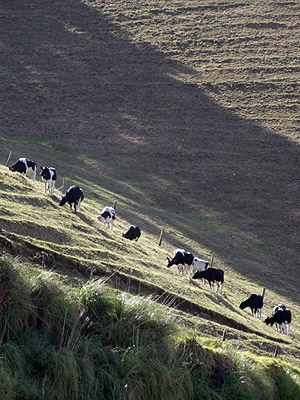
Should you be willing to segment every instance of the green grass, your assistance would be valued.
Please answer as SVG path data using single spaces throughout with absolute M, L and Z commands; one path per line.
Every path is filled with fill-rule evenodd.
M 107 286 L 104 280 L 89 280 L 79 289 L 66 286 L 55 273 L 33 269 L 30 274 L 19 261 L 3 255 L 0 259 L 0 284 L 8 287 L 7 291 L 0 294 L 2 318 L 6 321 L 9 333 L 2 337 L 0 348 L 0 375 L 2 379 L 0 391 L 7 400 L 31 398 L 62 399 L 94 399 L 98 398 L 117 399 L 223 399 L 300 399 L 300 371 L 286 363 L 227 349 L 211 342 L 204 345 L 201 338 L 191 332 L 180 338 L 178 320 L 168 308 L 168 301 L 163 305 L 156 304 L 150 297 L 132 296 L 128 293 L 119 293 Z M 15 317 L 19 317 L 25 324 L 20 324 Z M 16 287 L 24 289 L 16 291 Z M 15 315 L 10 310 L 16 310 Z
M 179 276 L 175 268 L 168 270 L 165 266 L 165 257 L 173 252 L 174 247 L 182 247 L 183 240 L 190 248 L 198 249 L 198 254 L 210 259 L 209 250 L 201 247 L 191 239 L 183 238 L 181 231 L 167 227 L 162 246 L 158 248 L 158 239 L 161 225 L 153 218 L 140 214 L 140 209 L 130 203 L 125 196 L 118 198 L 117 209 L 118 218 L 113 231 L 107 230 L 95 217 L 104 205 L 109 203 L 96 204 L 94 195 L 98 189 L 108 200 L 111 195 L 92 184 L 93 198 L 86 185 L 86 197 L 82 205 L 82 212 L 77 215 L 70 212 L 67 206 L 62 208 L 58 206 L 60 196 L 58 192 L 50 196 L 44 193 L 42 183 L 36 183 L 35 188 L 29 180 L 0 166 L 2 203 L 1 208 L 6 211 L 1 217 L 4 240 L 13 240 L 15 254 L 22 253 L 27 260 L 33 256 L 37 262 L 67 279 L 68 275 L 75 276 L 79 272 L 85 276 L 106 276 L 113 287 L 134 293 L 151 293 L 160 302 L 170 301 L 170 305 L 183 304 L 185 300 L 192 304 L 185 307 L 186 311 L 194 304 L 199 307 L 198 312 L 201 318 L 201 322 L 190 312 L 184 312 L 182 317 L 190 326 L 194 325 L 204 334 L 222 336 L 222 323 L 232 332 L 232 339 L 228 338 L 235 345 L 247 348 L 250 342 L 252 351 L 271 354 L 277 340 L 282 340 L 282 358 L 297 362 L 293 356 L 298 340 L 298 321 L 294 320 L 290 338 L 281 336 L 258 320 L 253 320 L 249 312 L 239 310 L 239 303 L 252 292 L 262 292 L 262 287 L 258 284 L 250 281 L 236 272 L 215 255 L 215 265 L 224 268 L 226 276 L 224 295 L 213 294 L 206 285 L 196 282 L 189 283 L 187 279 Z M 142 236 L 139 242 L 126 241 L 120 235 L 125 231 L 133 216 L 143 223 Z M 264 316 L 278 298 L 276 291 L 266 290 Z M 232 234 L 236 236 L 241 243 L 246 240 L 238 230 L 232 229 Z M 260 338 L 267 338 L 265 349 L 260 349 Z M 238 330 L 235 324 L 239 324 L 250 334 Z M 291 307 L 294 314 L 298 308 L 296 301 Z M 291 300 L 280 297 L 281 301 L 291 305 Z M 173 304 L 175 296 L 179 299 Z M 82 297 L 85 289 L 81 289 Z M 160 298 L 161 292 L 166 294 Z
M 66 187 L 76 183 L 81 185 L 86 195 L 80 215 L 71 214 L 67 207 L 57 207 L 61 193 L 45 195 L 40 181 L 34 188 L 27 179 L 0 167 L 0 241 L 3 249 L 21 257 L 26 274 L 35 276 L 34 292 L 46 307 L 42 335 L 28 331 L 25 336 L 27 349 L 34 337 L 45 360 L 50 350 L 53 376 L 37 380 L 31 379 L 35 369 L 22 373 L 27 361 L 20 352 L 21 341 L 15 348 L 13 368 L 23 378 L 12 385 L 6 366 L 1 372 L 7 396 L 39 398 L 41 387 L 50 395 L 49 382 L 57 382 L 56 399 L 68 390 L 74 398 L 80 397 L 79 387 L 70 387 L 72 380 L 81 381 L 91 399 L 97 386 L 90 355 L 100 359 L 104 367 L 97 375 L 104 382 L 100 390 L 111 398 L 136 397 L 168 398 L 174 387 L 179 398 L 188 398 L 192 385 L 199 398 L 224 398 L 279 397 L 290 385 L 292 398 L 297 398 L 297 384 L 292 373 L 274 361 L 278 386 L 263 367 L 258 370 L 266 383 L 253 370 L 257 363 L 255 356 L 271 356 L 277 343 L 280 347 L 279 359 L 299 366 L 299 320 L 294 318 L 290 338 L 285 337 L 239 309 L 239 303 L 254 292 L 260 293 L 266 288 L 263 316 L 270 314 L 273 304 L 284 302 L 296 317 L 299 313 L 298 222 L 298 156 L 299 132 L 298 109 L 299 87 L 299 5 L 293 1 L 288 3 L 240 1 L 168 2 L 118 2 L 71 1 L 66 8 L 64 3 L 35 3 L 35 13 L 20 1 L 18 11 L 6 4 L 2 33 L 5 50 L 3 104 L 3 124 L 0 128 L 0 164 L 5 164 L 9 152 L 13 151 L 10 163 L 25 156 L 42 165 L 56 166 L 58 173 L 58 186 L 66 178 Z M 84 304 L 89 320 L 103 307 L 101 296 L 102 285 L 94 278 L 108 279 L 107 284 L 126 294 L 109 298 L 108 310 L 115 312 L 117 321 L 109 335 L 116 348 L 127 334 L 131 346 L 140 337 L 137 328 L 129 334 L 122 323 L 140 324 L 138 317 L 150 319 L 142 299 L 130 300 L 126 293 L 141 294 L 167 306 L 180 321 L 177 339 L 187 331 L 197 336 L 197 343 L 228 354 L 216 358 L 228 373 L 227 383 L 221 383 L 216 373 L 216 363 L 209 358 L 212 367 L 200 365 L 184 389 L 173 384 L 183 371 L 173 355 L 161 365 L 151 358 L 156 369 L 147 375 L 143 353 L 134 348 L 124 356 L 125 372 L 122 368 L 118 351 L 104 349 L 98 354 L 93 340 L 82 349 L 83 377 L 77 361 L 64 355 L 65 347 L 73 356 L 77 341 L 82 335 L 76 306 Z M 165 269 L 165 258 L 177 247 L 184 247 L 198 257 L 208 258 L 214 252 L 216 265 L 225 269 L 225 290 L 223 296 L 211 293 L 206 285 L 189 283 L 172 269 Z M 12 328 L 2 319 L 3 340 L 18 339 L 31 312 L 30 302 L 22 308 L 22 302 L 9 303 Z M 109 231 L 94 218 L 105 205 L 112 205 L 117 200 L 117 218 L 114 232 Z M 142 228 L 142 238 L 137 244 L 122 240 L 121 235 L 132 223 Z M 176 367 L 164 394 L 160 380 L 175 362 Z M 74 301 L 53 280 L 77 288 Z M 157 354 L 153 334 L 146 344 L 145 354 Z M 250 359 L 232 355 L 237 349 L 251 352 Z M 120 318 L 125 307 L 131 307 L 134 317 Z M 157 242 L 162 226 L 165 230 L 162 247 Z M 220 342 L 224 326 L 228 329 L 226 343 Z M 125 386 L 124 376 L 132 377 L 134 385 Z M 101 320 L 91 324 L 101 334 Z M 30 285 L 20 289 L 27 300 Z M 161 320 L 148 327 L 156 333 Z M 134 359 L 140 359 L 140 372 L 134 368 Z M 104 369 L 110 360 L 115 370 Z M 56 307 L 61 315 L 56 325 Z M 152 393 L 156 385 L 161 392 Z M 205 385 L 207 374 L 212 380 Z

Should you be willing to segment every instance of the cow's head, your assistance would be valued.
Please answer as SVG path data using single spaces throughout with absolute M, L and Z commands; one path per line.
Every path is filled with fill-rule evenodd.
M 166 257 L 166 261 L 167 265 L 165 265 L 169 268 L 172 264 L 171 265 L 172 258 L 170 257 Z
M 271 324 L 272 327 L 274 322 L 271 317 L 267 317 L 264 322 L 265 323 L 268 325 Z
M 24 172 L 26 171 L 26 167 L 25 163 L 19 160 L 16 163 L 9 167 L 9 171 L 10 170 L 13 172 L 17 171 L 18 172 Z
M 204 271 L 198 271 L 193 275 L 192 279 L 199 279 L 203 277 L 204 276 L 202 276 Z
M 46 174 L 49 172 L 48 168 L 44 167 L 40 167 L 41 169 L 40 175 L 42 178 L 46 178 Z
M 106 221 L 106 220 L 101 214 L 97 216 L 97 219 L 101 222 L 105 223 Z
M 60 201 L 59 206 L 63 206 L 67 201 L 67 196 L 63 196 Z
M 245 303 L 247 303 L 245 301 L 241 303 L 239 307 L 240 309 L 244 310 L 246 307 Z

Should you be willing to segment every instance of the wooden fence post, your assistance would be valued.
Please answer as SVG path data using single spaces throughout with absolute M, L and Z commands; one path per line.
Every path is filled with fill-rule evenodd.
M 115 201 L 113 206 L 114 210 L 116 210 L 117 202 L 117 200 Z
M 161 246 L 163 236 L 164 232 L 164 228 L 162 228 L 159 239 L 158 244 L 158 246 Z
M 280 346 L 276 345 L 273 355 L 274 358 L 276 358 L 278 354 L 279 347 Z
M 62 186 L 57 189 L 58 190 L 63 190 L 65 187 L 66 183 L 66 179 L 64 177 L 62 181 Z
M 211 255 L 210 264 L 211 269 L 213 267 L 214 257 L 214 253 L 212 253 Z
M 12 154 L 12 151 L 10 151 L 6 162 L 5 165 L 6 166 L 8 166 L 9 161 Z
M 223 332 L 222 337 L 222 341 L 225 341 L 227 332 L 227 329 L 224 329 Z
M 265 295 L 266 288 L 263 288 L 262 298 L 264 299 L 264 295 Z

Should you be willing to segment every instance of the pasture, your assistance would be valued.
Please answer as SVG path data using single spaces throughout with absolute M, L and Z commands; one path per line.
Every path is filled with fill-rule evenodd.
M 171 308 L 180 319 L 179 326 L 182 332 L 195 333 L 201 342 L 212 347 L 246 350 L 261 356 L 270 356 L 279 344 L 279 358 L 299 367 L 300 352 L 299 197 L 300 145 L 299 112 L 300 8 L 298 2 L 240 1 L 156 1 L 142 0 L 138 2 L 73 0 L 48 2 L 14 0 L 1 5 L 3 18 L 0 29 L 4 52 L 0 98 L 3 113 L 0 128 L 0 240 L 2 249 L 20 257 L 30 273 L 38 276 L 41 268 L 53 271 L 65 285 L 82 287 L 90 277 L 104 276 L 113 290 L 139 295 L 149 295 Z M 63 193 L 44 194 L 41 179 L 34 187 L 30 181 L 4 167 L 10 150 L 12 154 L 9 166 L 20 157 L 27 157 L 41 166 L 55 166 L 58 175 L 57 188 L 66 178 L 66 188 L 76 183 L 83 189 L 85 197 L 79 214 L 70 213 L 68 206 L 57 206 Z M 190 282 L 178 275 L 176 266 L 167 269 L 165 260 L 176 248 L 183 248 L 198 257 L 208 259 L 214 253 L 214 266 L 225 270 L 224 294 L 215 294 L 200 282 Z M 289 338 L 262 322 L 276 303 L 284 303 L 294 314 Z M 252 293 L 260 294 L 266 289 L 261 321 L 250 316 L 249 310 L 240 310 L 238 305 Z M 117 217 L 112 232 L 95 218 L 105 206 L 113 206 L 116 201 Z M 131 224 L 138 225 L 143 233 L 138 242 L 130 242 L 121 237 Z M 165 231 L 161 247 L 158 240 L 162 227 Z M 221 341 L 223 330 L 227 329 L 226 342 Z
M 258 354 L 271 356 L 276 346 L 280 346 L 282 359 L 298 364 L 299 326 L 297 315 L 299 305 L 290 298 L 277 293 L 265 285 L 266 291 L 262 320 L 251 318 L 250 310 L 239 310 L 239 303 L 253 292 L 262 293 L 263 287 L 248 280 L 227 264 L 215 254 L 214 265 L 221 267 L 226 272 L 223 295 L 214 293 L 200 281 L 188 281 L 187 277 L 179 276 L 176 267 L 166 268 L 166 257 L 172 253 L 174 248 L 186 244 L 193 253 L 209 259 L 211 253 L 190 238 L 186 238 L 182 233 L 166 226 L 161 247 L 157 246 L 160 230 L 158 209 L 153 216 L 139 214 L 137 205 L 129 199 L 118 197 L 116 222 L 113 232 L 97 220 L 97 213 L 107 204 L 114 204 L 115 196 L 100 187 L 88 185 L 84 188 L 85 197 L 79 213 L 70 212 L 69 206 L 59 207 L 58 203 L 62 195 L 57 189 L 53 195 L 45 194 L 41 180 L 34 186 L 29 179 L 10 171 L 5 167 L 1 167 L 1 243 L 3 248 L 24 258 L 24 262 L 33 260 L 38 272 L 42 268 L 57 272 L 63 281 L 81 286 L 91 277 L 106 277 L 112 288 L 133 294 L 145 296 L 153 295 L 160 302 L 174 308 L 175 314 L 179 314 L 184 328 L 208 338 L 213 337 L 221 347 L 223 330 L 227 329 L 226 343 L 234 348 L 250 349 Z M 273 304 L 280 301 L 288 305 L 294 316 L 290 337 L 278 334 L 274 328 L 268 327 L 263 323 L 264 318 L 271 313 Z M 142 236 L 139 242 L 129 242 L 121 236 L 133 220 L 137 221 L 142 230 Z M 78 175 L 80 186 L 84 186 L 81 181 Z

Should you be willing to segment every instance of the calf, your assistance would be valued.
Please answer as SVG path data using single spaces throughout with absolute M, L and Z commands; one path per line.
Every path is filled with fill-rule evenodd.
M 61 198 L 59 205 L 62 206 L 66 203 L 70 204 L 70 209 L 72 212 L 72 206 L 74 203 L 74 209 L 75 213 L 80 210 L 80 206 L 83 199 L 84 199 L 84 195 L 82 189 L 78 186 L 75 185 L 70 187 L 69 188 L 66 193 L 66 195 Z
M 251 294 L 249 298 L 241 303 L 240 305 L 240 309 L 244 310 L 246 307 L 250 307 L 252 315 L 252 316 L 256 317 L 261 318 L 261 314 L 263 305 L 263 295 Z
M 267 317 L 264 322 L 268 325 L 270 324 L 272 327 L 274 323 L 278 324 L 280 328 L 280 332 L 289 335 L 292 317 L 291 315 L 291 311 L 287 309 L 278 309 L 275 313 L 275 314 L 270 317 Z
M 138 241 L 139 237 L 140 239 L 141 233 L 140 228 L 137 226 L 131 225 L 127 232 L 123 234 L 122 233 L 122 238 L 123 237 L 130 240 L 134 240 Z
M 209 282 L 210 286 L 214 292 L 214 283 L 216 280 L 217 288 L 216 293 L 219 289 L 219 281 L 221 284 L 221 288 L 220 293 L 222 293 L 224 280 L 224 271 L 220 269 L 210 268 L 209 268 L 203 271 L 197 271 L 192 278 L 195 279 L 205 279 Z M 212 281 L 213 285 L 210 285 Z
M 25 158 L 19 158 L 19 160 L 13 165 L 9 167 L 9 171 L 10 170 L 14 172 L 18 172 L 22 174 L 25 174 L 25 176 L 30 177 L 33 181 L 33 183 L 35 183 L 37 167 L 36 163 Z
M 113 225 L 116 218 L 116 214 L 114 209 L 115 208 L 106 206 L 102 211 L 101 214 L 97 216 L 98 220 L 101 222 L 106 223 L 109 229 L 111 230 L 113 229 Z
M 48 192 L 50 193 L 54 193 L 55 184 L 57 177 L 57 176 L 55 168 L 51 167 L 40 167 L 41 169 L 40 175 L 45 186 L 44 192 L 46 193 L 48 187 Z
M 194 256 L 190 253 L 182 249 L 176 249 L 173 254 L 173 258 L 169 257 L 166 258 L 168 268 L 172 266 L 173 265 L 177 265 L 179 273 L 181 272 L 184 275 L 186 271 L 189 281 L 191 278 L 192 263 L 194 259 Z

